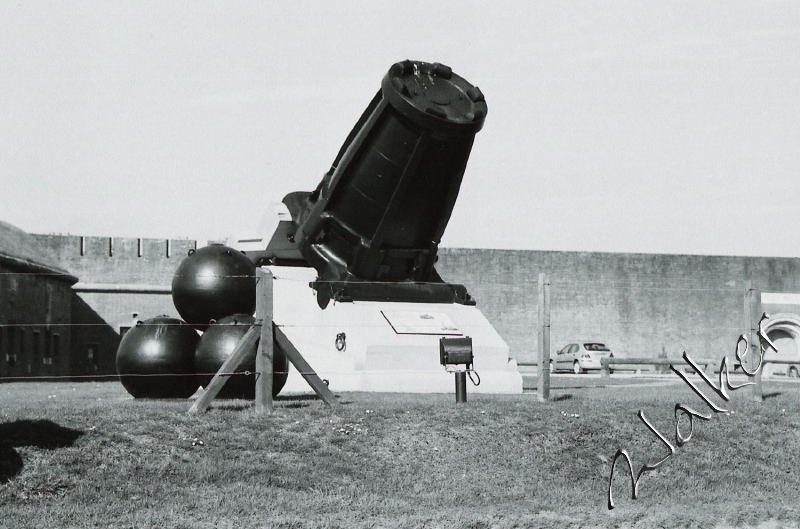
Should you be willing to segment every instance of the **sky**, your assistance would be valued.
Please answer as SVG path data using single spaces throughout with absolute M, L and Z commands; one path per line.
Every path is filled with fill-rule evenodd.
M 314 189 L 392 63 L 405 58 L 443 63 L 484 91 L 489 110 L 483 130 L 477 136 L 443 246 L 555 250 L 785 256 L 800 258 L 800 2 L 500 2 L 407 0 L 358 2 L 0 2 L 0 218 L 31 232 L 113 236 L 213 239 L 254 234 L 286 192 Z

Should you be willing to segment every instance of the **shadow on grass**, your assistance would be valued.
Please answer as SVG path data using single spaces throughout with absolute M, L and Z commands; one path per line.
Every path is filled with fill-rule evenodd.
M 296 394 L 294 395 L 279 395 L 273 398 L 273 401 L 277 403 L 297 401 L 319 401 L 323 400 L 316 394 Z M 353 401 L 345 401 L 341 400 L 341 395 L 337 394 L 333 394 L 339 405 L 348 405 L 353 403 Z M 303 407 L 298 405 L 292 405 L 288 404 L 283 406 L 285 408 L 292 408 Z
M 315 400 L 319 400 L 319 397 L 315 394 L 301 394 L 299 395 L 279 395 L 273 398 L 274 401 L 296 401 Z
M 573 394 L 562 394 L 564 395 L 559 395 L 552 398 L 551 400 L 555 402 L 567 400 L 569 400 L 573 398 Z
M 779 392 L 773 392 L 769 393 L 763 394 L 763 399 L 773 398 L 781 395 L 783 393 Z
M 47 420 L 22 420 L 0 424 L 0 481 L 8 481 L 20 473 L 23 467 L 22 459 L 14 448 L 16 447 L 31 446 L 47 449 L 54 449 L 72 446 L 76 439 L 82 436 L 84 432 L 64 427 Z
M 0 444 L 0 483 L 8 481 L 21 472 L 23 465 L 22 460 L 16 450 L 9 446 Z
M 243 411 L 255 407 L 255 404 L 252 402 L 240 402 L 242 401 L 235 402 L 227 401 L 224 399 L 216 400 L 216 398 L 213 402 L 213 407 L 215 410 L 238 411 Z
M 311 405 L 306 401 L 322 401 L 316 394 L 303 394 L 299 395 L 293 395 L 277 396 L 273 397 L 274 404 L 281 404 L 281 408 L 303 408 Z M 240 411 L 256 407 L 253 401 L 242 401 L 242 399 L 214 399 L 213 408 L 217 410 Z M 343 405 L 352 404 L 352 401 L 340 401 L 339 404 Z

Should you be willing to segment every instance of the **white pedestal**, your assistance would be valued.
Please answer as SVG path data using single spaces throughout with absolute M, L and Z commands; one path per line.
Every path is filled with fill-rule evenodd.
M 323 310 L 318 307 L 315 291 L 308 286 L 316 277 L 316 270 L 309 268 L 270 266 L 274 281 L 273 319 L 321 378 L 328 380 L 332 391 L 365 391 L 431 393 L 454 393 L 454 375 L 446 372 L 439 362 L 439 339 L 443 336 L 470 336 L 473 342 L 474 368 L 482 378 L 479 386 L 467 385 L 470 393 L 522 393 L 522 378 L 505 342 L 476 307 L 456 304 L 364 302 L 331 303 Z M 306 392 L 310 388 L 292 366 L 283 393 Z M 345 349 L 337 350 L 336 339 L 339 333 L 345 333 Z M 457 330 L 443 330 L 440 321 L 450 321 Z M 431 321 L 431 327 L 407 325 L 416 321 Z

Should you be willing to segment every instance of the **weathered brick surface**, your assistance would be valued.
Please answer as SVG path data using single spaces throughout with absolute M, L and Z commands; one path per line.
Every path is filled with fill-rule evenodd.
M 139 239 L 133 238 L 104 237 L 90 236 L 84 237 L 84 252 L 81 256 L 81 237 L 73 235 L 53 235 L 31 234 L 52 256 L 55 262 L 78 277 L 82 283 L 124 283 L 169 285 L 175 269 L 190 248 L 195 248 L 196 242 L 192 240 L 141 239 L 141 256 L 139 256 Z
M 571 341 L 585 339 L 605 341 L 619 356 L 657 356 L 663 352 L 675 357 L 685 350 L 694 356 L 715 358 L 732 353 L 736 338 L 744 329 L 743 296 L 746 280 L 765 291 L 800 291 L 800 259 L 759 257 L 634 254 L 443 248 L 436 268 L 447 281 L 465 284 L 477 300 L 478 305 L 509 344 L 513 355 L 525 363 L 536 358 L 537 295 L 538 274 L 546 271 L 551 281 L 552 316 L 551 341 L 554 350 Z M 54 262 L 80 278 L 81 283 L 169 285 L 178 263 L 196 243 L 189 240 L 171 240 L 169 258 L 166 239 L 142 239 L 140 257 L 138 239 L 85 237 L 84 255 L 80 255 L 80 236 L 34 235 L 54 257 Z M 129 321 L 131 312 L 138 312 L 140 320 L 160 314 L 177 315 L 168 294 L 105 294 L 81 293 L 80 298 L 105 321 L 115 327 Z
M 38 275 L 16 267 L 6 266 L 0 263 L 0 329 L 0 377 L 51 375 L 68 372 L 70 367 L 71 315 L 71 300 L 74 295 L 68 282 L 43 275 Z M 52 354 L 52 364 L 45 365 L 42 358 Z M 57 350 L 51 349 L 57 343 Z M 53 335 L 59 336 L 55 341 Z
M 33 234 L 34 238 L 44 247 L 58 264 L 78 277 L 81 284 L 121 285 L 126 284 L 163 286 L 170 287 L 175 270 L 189 249 L 195 249 L 197 243 L 193 240 L 141 239 L 131 238 L 83 236 L 83 255 L 81 255 L 81 237 L 73 235 L 49 235 Z M 142 320 L 162 314 L 178 317 L 169 294 L 101 293 L 79 293 L 81 300 L 90 306 L 96 315 L 115 329 L 130 322 L 132 313 L 136 312 Z
M 509 344 L 513 355 L 523 362 L 535 361 L 537 351 L 537 282 L 540 271 L 547 273 L 551 282 L 551 341 L 554 351 L 570 341 L 586 339 L 605 341 L 619 356 L 657 356 L 663 351 L 673 357 L 685 350 L 697 357 L 719 358 L 723 354 L 731 355 L 738 335 L 744 330 L 744 290 L 747 279 L 764 291 L 800 291 L 800 259 L 756 257 L 600 253 L 596 252 L 561 252 L 446 248 L 441 250 L 437 268 L 446 281 L 466 284 L 482 310 Z
M 189 249 L 197 247 L 194 240 L 141 239 L 129 238 L 64 235 L 35 235 L 31 235 L 54 262 L 79 278 L 80 284 L 169 286 L 175 270 Z M 115 372 L 115 356 L 120 337 L 118 333 L 120 326 L 129 326 L 136 319 L 142 320 L 162 314 L 178 317 L 169 294 L 75 292 L 68 288 L 72 322 L 80 325 L 73 327 L 68 340 L 70 364 L 62 367 L 61 374 L 106 374 Z M 135 319 L 132 313 L 139 313 Z

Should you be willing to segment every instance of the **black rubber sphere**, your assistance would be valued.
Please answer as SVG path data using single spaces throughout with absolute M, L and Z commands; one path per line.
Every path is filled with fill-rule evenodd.
M 196 330 L 181 320 L 164 316 L 158 316 L 138 323 L 126 333 L 120 343 L 116 358 L 117 373 L 121 376 L 121 382 L 127 391 L 135 398 L 186 398 L 192 395 L 200 385 L 199 377 L 194 376 L 194 354 L 200 339 Z M 177 376 L 163 376 L 173 374 Z
M 196 250 L 191 250 L 178 267 L 173 278 L 172 287 L 172 296 L 174 305 L 183 319 L 190 324 L 200 329 L 207 328 L 211 320 L 217 320 L 228 315 L 240 313 L 251 314 L 255 311 L 255 294 L 256 288 L 255 265 L 241 252 L 223 245 L 215 244 Z
M 203 334 L 195 354 L 195 368 L 197 373 L 208 374 L 201 377 L 201 385 L 207 386 L 213 376 L 233 352 L 238 342 L 254 322 L 254 318 L 246 314 L 235 314 L 221 319 L 209 326 Z M 250 371 L 251 375 L 231 375 L 218 395 L 218 398 L 234 398 L 253 399 L 255 395 L 255 370 L 256 350 L 244 360 L 231 372 Z M 288 362 L 284 354 L 275 346 L 273 354 L 273 396 L 277 395 L 285 384 L 288 374 Z

